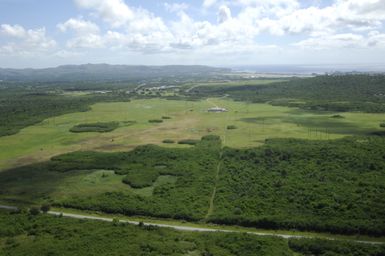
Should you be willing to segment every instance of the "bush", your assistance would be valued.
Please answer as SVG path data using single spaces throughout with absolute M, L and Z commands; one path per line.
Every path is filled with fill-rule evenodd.
M 162 119 L 167 120 L 167 119 L 171 119 L 171 117 L 166 116 L 162 116 Z
M 40 213 L 40 209 L 37 207 L 31 207 L 29 211 L 30 215 L 36 216 L 37 215 Z
M 237 129 L 238 128 L 234 125 L 228 125 L 227 128 L 229 130 Z
M 385 128 L 385 122 L 381 123 L 380 122 L 380 127 Z
M 51 206 L 48 204 L 43 204 L 40 208 L 40 210 L 44 213 L 48 213 L 46 212 L 50 211 Z
M 160 119 L 152 119 L 147 121 L 150 123 L 161 123 L 164 121 Z
M 182 140 L 178 141 L 178 144 L 195 145 L 199 142 L 199 140 L 191 139 L 184 139 L 186 140 Z
M 70 132 L 76 133 L 89 132 L 101 132 L 99 133 L 106 132 L 110 132 L 118 128 L 119 126 L 119 122 L 107 122 L 105 123 L 100 122 L 96 123 L 80 124 L 75 126 L 70 129 Z
M 175 143 L 175 141 L 170 139 L 166 139 L 162 141 L 163 143 L 167 144 L 171 144 Z
M 341 119 L 345 117 L 344 116 L 337 114 L 333 115 L 332 114 L 331 118 Z

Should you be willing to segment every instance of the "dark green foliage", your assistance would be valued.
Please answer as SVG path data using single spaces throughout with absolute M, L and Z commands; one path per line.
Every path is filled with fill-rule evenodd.
M 40 213 L 40 209 L 37 207 L 31 207 L 29 210 L 30 215 L 36 216 L 37 215 Z
M 40 208 L 40 210 L 44 213 L 48 213 L 46 212 L 50 211 L 51 206 L 48 204 L 43 204 Z
M 383 123 L 382 124 L 381 122 L 380 127 L 385 128 L 385 122 Z
M 185 139 L 183 140 L 178 141 L 178 144 L 195 145 L 199 142 L 199 140 L 189 139 Z
M 75 126 L 70 129 L 70 132 L 76 133 L 87 132 L 110 132 L 118 128 L 119 126 L 119 122 L 108 122 L 102 123 L 104 122 L 97 122 L 99 123 L 94 123 L 80 124 Z
M 46 198 L 64 177 L 75 175 L 77 171 L 86 170 L 114 170 L 116 174 L 122 175 L 122 180 L 135 188 L 140 188 L 152 185 L 155 180 L 161 175 L 170 175 L 178 177 L 175 184 L 165 184 L 155 187 L 151 197 L 140 196 L 133 193 L 124 193 L 118 192 L 101 194 L 89 197 L 82 197 L 70 198 L 60 201 L 53 199 L 57 205 L 83 209 L 90 209 L 114 213 L 146 215 L 193 220 L 202 219 L 206 214 L 212 189 L 221 146 L 220 140 L 214 136 L 209 136 L 204 138 L 194 147 L 183 149 L 166 149 L 155 145 L 139 146 L 134 151 L 118 153 L 84 152 L 75 152 L 55 157 L 50 161 L 42 164 L 24 167 L 0 173 L 0 196 L 10 196 L 27 198 L 31 200 Z
M 168 116 L 162 116 L 162 119 L 167 120 L 172 118 Z
M 129 225 L 120 223 L 116 220 L 113 224 L 100 221 L 78 220 L 41 215 L 31 218 L 22 214 L 10 214 L 0 211 L 0 255 L 10 256 L 15 255 L 26 255 L 30 256 L 51 255 L 69 256 L 78 255 L 127 255 L 134 256 L 151 255 L 180 256 L 192 254 L 203 255 L 249 256 L 253 255 L 266 256 L 290 256 L 294 254 L 288 247 L 287 242 L 280 238 L 260 237 L 243 234 L 201 233 L 180 232 L 173 230 L 141 225 Z
M 197 87 L 190 92 L 191 95 L 204 97 L 213 96 L 227 95 L 236 100 L 255 102 L 268 102 L 274 105 L 282 105 L 286 106 L 297 107 L 308 110 L 321 111 L 334 111 L 338 112 L 355 111 L 372 112 L 374 113 L 385 112 L 385 75 L 337 75 L 335 76 L 318 76 L 313 78 L 299 79 L 292 79 L 286 82 L 264 85 L 225 86 L 221 87 Z
M 175 143 L 175 141 L 170 139 L 166 139 L 161 142 L 167 144 L 171 144 Z
M 385 138 L 375 136 L 369 137 L 354 137 L 330 141 L 311 141 L 290 139 L 268 140 L 267 145 L 252 149 L 238 149 L 224 148 L 222 155 L 220 137 L 215 135 L 207 135 L 193 147 L 172 149 L 151 145 L 141 146 L 130 152 L 105 153 L 99 152 L 75 152 L 55 157 L 48 162 L 7 171 L 0 173 L 0 197 L 9 199 L 40 200 L 52 201 L 55 205 L 74 208 L 132 215 L 141 215 L 192 220 L 197 221 L 205 218 L 216 179 L 217 168 L 220 167 L 214 202 L 214 211 L 208 220 L 216 223 L 241 225 L 272 229 L 295 229 L 350 234 L 384 235 L 385 225 L 385 216 L 383 212 L 385 205 Z M 116 174 L 122 175 L 122 180 L 135 188 L 152 186 L 155 180 L 162 175 L 171 175 L 177 177 L 176 182 L 164 184 L 155 187 L 151 196 L 144 196 L 127 192 L 110 192 L 89 196 L 80 195 L 59 200 L 48 196 L 64 178 L 72 176 L 82 170 L 102 170 L 114 170 Z
M 16 89 L 0 89 L 0 136 L 13 135 L 23 128 L 40 122 L 47 118 L 68 113 L 77 112 L 88 111 L 90 105 L 99 102 L 122 101 L 128 101 L 128 96 L 124 94 L 116 93 L 105 95 L 94 94 L 85 96 L 66 96 L 54 93 L 47 93 L 46 91 L 55 90 L 51 87 L 45 88 L 21 88 L 17 87 Z M 55 125 L 53 120 L 53 125 Z
M 379 245 L 377 246 L 369 244 L 363 244 L 345 241 L 335 241 L 316 239 L 289 239 L 289 247 L 294 251 L 300 253 L 305 256 L 327 256 L 331 255 L 336 256 L 380 256 L 385 255 L 385 245 Z
M 161 123 L 164 121 L 161 119 L 153 119 L 148 121 L 150 123 Z
M 348 234 L 356 234 L 385 235 L 385 217 L 383 209 L 385 208 L 385 139 L 376 137 L 353 137 L 334 141 L 312 141 L 288 139 L 266 141 L 268 145 L 254 149 L 235 149 L 225 148 L 223 155 L 223 162 L 215 200 L 215 210 L 211 220 L 218 223 L 229 224 L 235 224 L 273 229 L 293 229 L 308 230 Z
M 134 188 L 141 188 L 151 186 L 156 180 L 158 178 L 160 174 L 158 170 L 153 168 L 140 168 L 136 169 L 128 170 L 128 174 L 123 178 L 123 182 L 129 185 Z
M 227 128 L 227 130 L 233 130 L 238 128 L 234 125 L 228 125 Z
M 344 118 L 344 116 L 337 114 L 333 115 L 332 114 L 331 118 L 335 118 L 340 119 Z

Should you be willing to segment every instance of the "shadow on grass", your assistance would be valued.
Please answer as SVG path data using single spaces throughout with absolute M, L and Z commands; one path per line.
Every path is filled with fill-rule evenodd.
M 56 188 L 62 180 L 69 176 L 75 175 L 75 172 L 56 172 L 47 170 L 42 163 L 8 170 L 0 173 L 0 198 L 5 198 L 9 200 L 24 202 L 34 202 L 39 199 L 48 199 L 50 194 L 55 191 Z
M 304 127 L 309 129 L 316 130 L 319 132 L 339 134 L 356 135 L 363 135 L 372 134 L 377 135 L 378 131 L 373 129 L 368 129 L 360 126 L 360 125 L 345 121 L 345 119 L 341 118 L 333 118 L 330 116 L 316 116 L 312 117 L 304 116 L 271 116 L 267 117 L 243 118 L 240 121 L 262 125 L 272 125 L 280 123 L 294 124 L 295 125 Z

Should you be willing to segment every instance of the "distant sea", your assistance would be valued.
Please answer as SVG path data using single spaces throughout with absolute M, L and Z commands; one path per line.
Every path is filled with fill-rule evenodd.
M 385 64 L 358 64 L 356 65 L 343 64 L 339 65 L 252 65 L 230 66 L 233 71 L 240 72 L 264 73 L 279 74 L 320 74 L 342 72 L 346 73 L 349 72 L 366 72 L 381 73 L 385 73 Z

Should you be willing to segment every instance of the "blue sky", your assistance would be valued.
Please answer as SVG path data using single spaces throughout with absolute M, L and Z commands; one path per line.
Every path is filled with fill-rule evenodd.
M 220 66 L 242 65 L 301 64 L 325 65 L 336 64 L 365 64 L 376 65 L 385 64 L 385 0 L 310 0 L 306 1 L 292 0 L 201 0 L 194 1 L 114 0 L 0 0 L 0 67 L 44 67 L 68 64 L 95 63 L 158 65 L 171 64 L 202 64 Z

